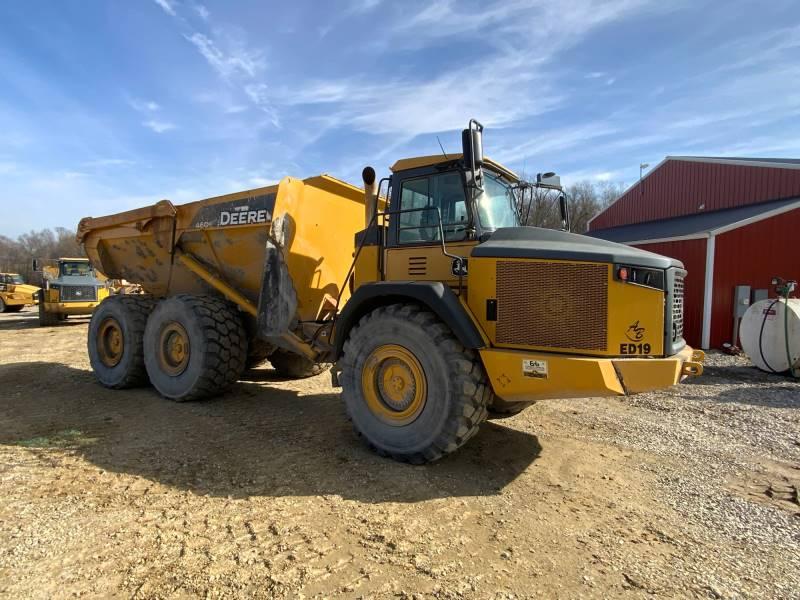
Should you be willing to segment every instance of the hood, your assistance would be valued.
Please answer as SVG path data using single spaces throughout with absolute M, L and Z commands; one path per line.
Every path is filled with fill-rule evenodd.
M 683 264 L 677 260 L 629 246 L 578 234 L 555 230 L 533 227 L 500 228 L 492 234 L 489 240 L 476 246 L 470 254 L 474 257 L 547 259 L 611 263 L 662 269 L 673 267 L 683 268 Z
M 37 294 L 41 288 L 27 284 L 13 284 L 13 293 L 19 293 L 31 295 Z

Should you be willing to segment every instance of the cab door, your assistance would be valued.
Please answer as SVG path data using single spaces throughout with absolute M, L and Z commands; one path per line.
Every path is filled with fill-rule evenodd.
M 443 254 L 441 235 L 443 231 L 446 251 L 452 255 L 468 257 L 476 242 L 469 234 L 471 221 L 462 173 L 456 170 L 404 178 L 397 183 L 399 189 L 395 190 L 385 262 L 385 278 L 389 280 L 410 281 L 441 281 L 454 286 L 459 285 L 458 261 Z M 437 210 L 441 217 L 441 230 L 439 226 Z

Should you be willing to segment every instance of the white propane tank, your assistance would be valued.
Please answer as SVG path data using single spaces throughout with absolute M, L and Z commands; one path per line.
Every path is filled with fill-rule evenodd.
M 740 337 L 742 348 L 756 367 L 767 372 L 784 372 L 789 370 L 790 365 L 786 352 L 785 320 L 788 312 L 788 322 L 789 344 L 792 363 L 797 371 L 800 366 L 800 299 L 779 300 L 767 299 L 751 305 L 742 319 L 740 327 Z

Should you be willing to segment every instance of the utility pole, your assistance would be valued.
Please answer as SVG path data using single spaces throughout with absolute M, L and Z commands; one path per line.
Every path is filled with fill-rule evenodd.
M 649 167 L 649 163 L 640 163 L 639 168 L 640 166 L 640 176 L 639 180 L 640 196 L 643 196 L 644 192 L 642 184 L 643 175 L 643 171 Z

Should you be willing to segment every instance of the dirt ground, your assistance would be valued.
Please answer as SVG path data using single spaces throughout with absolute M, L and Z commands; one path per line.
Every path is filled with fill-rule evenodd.
M 86 319 L 71 319 L 62 327 L 38 328 L 34 311 L 0 316 L 0 595 L 7 598 L 110 597 L 151 598 L 211 597 L 522 598 L 631 597 L 800 598 L 800 389 L 796 382 L 756 372 L 742 359 L 710 355 L 707 375 L 690 385 L 630 398 L 544 401 L 511 419 L 490 422 L 458 453 L 428 467 L 398 464 L 373 455 L 354 436 L 327 374 L 303 381 L 281 381 L 268 366 L 250 372 L 224 398 L 180 405 L 160 398 L 151 388 L 113 392 L 96 385 L 85 353 Z

